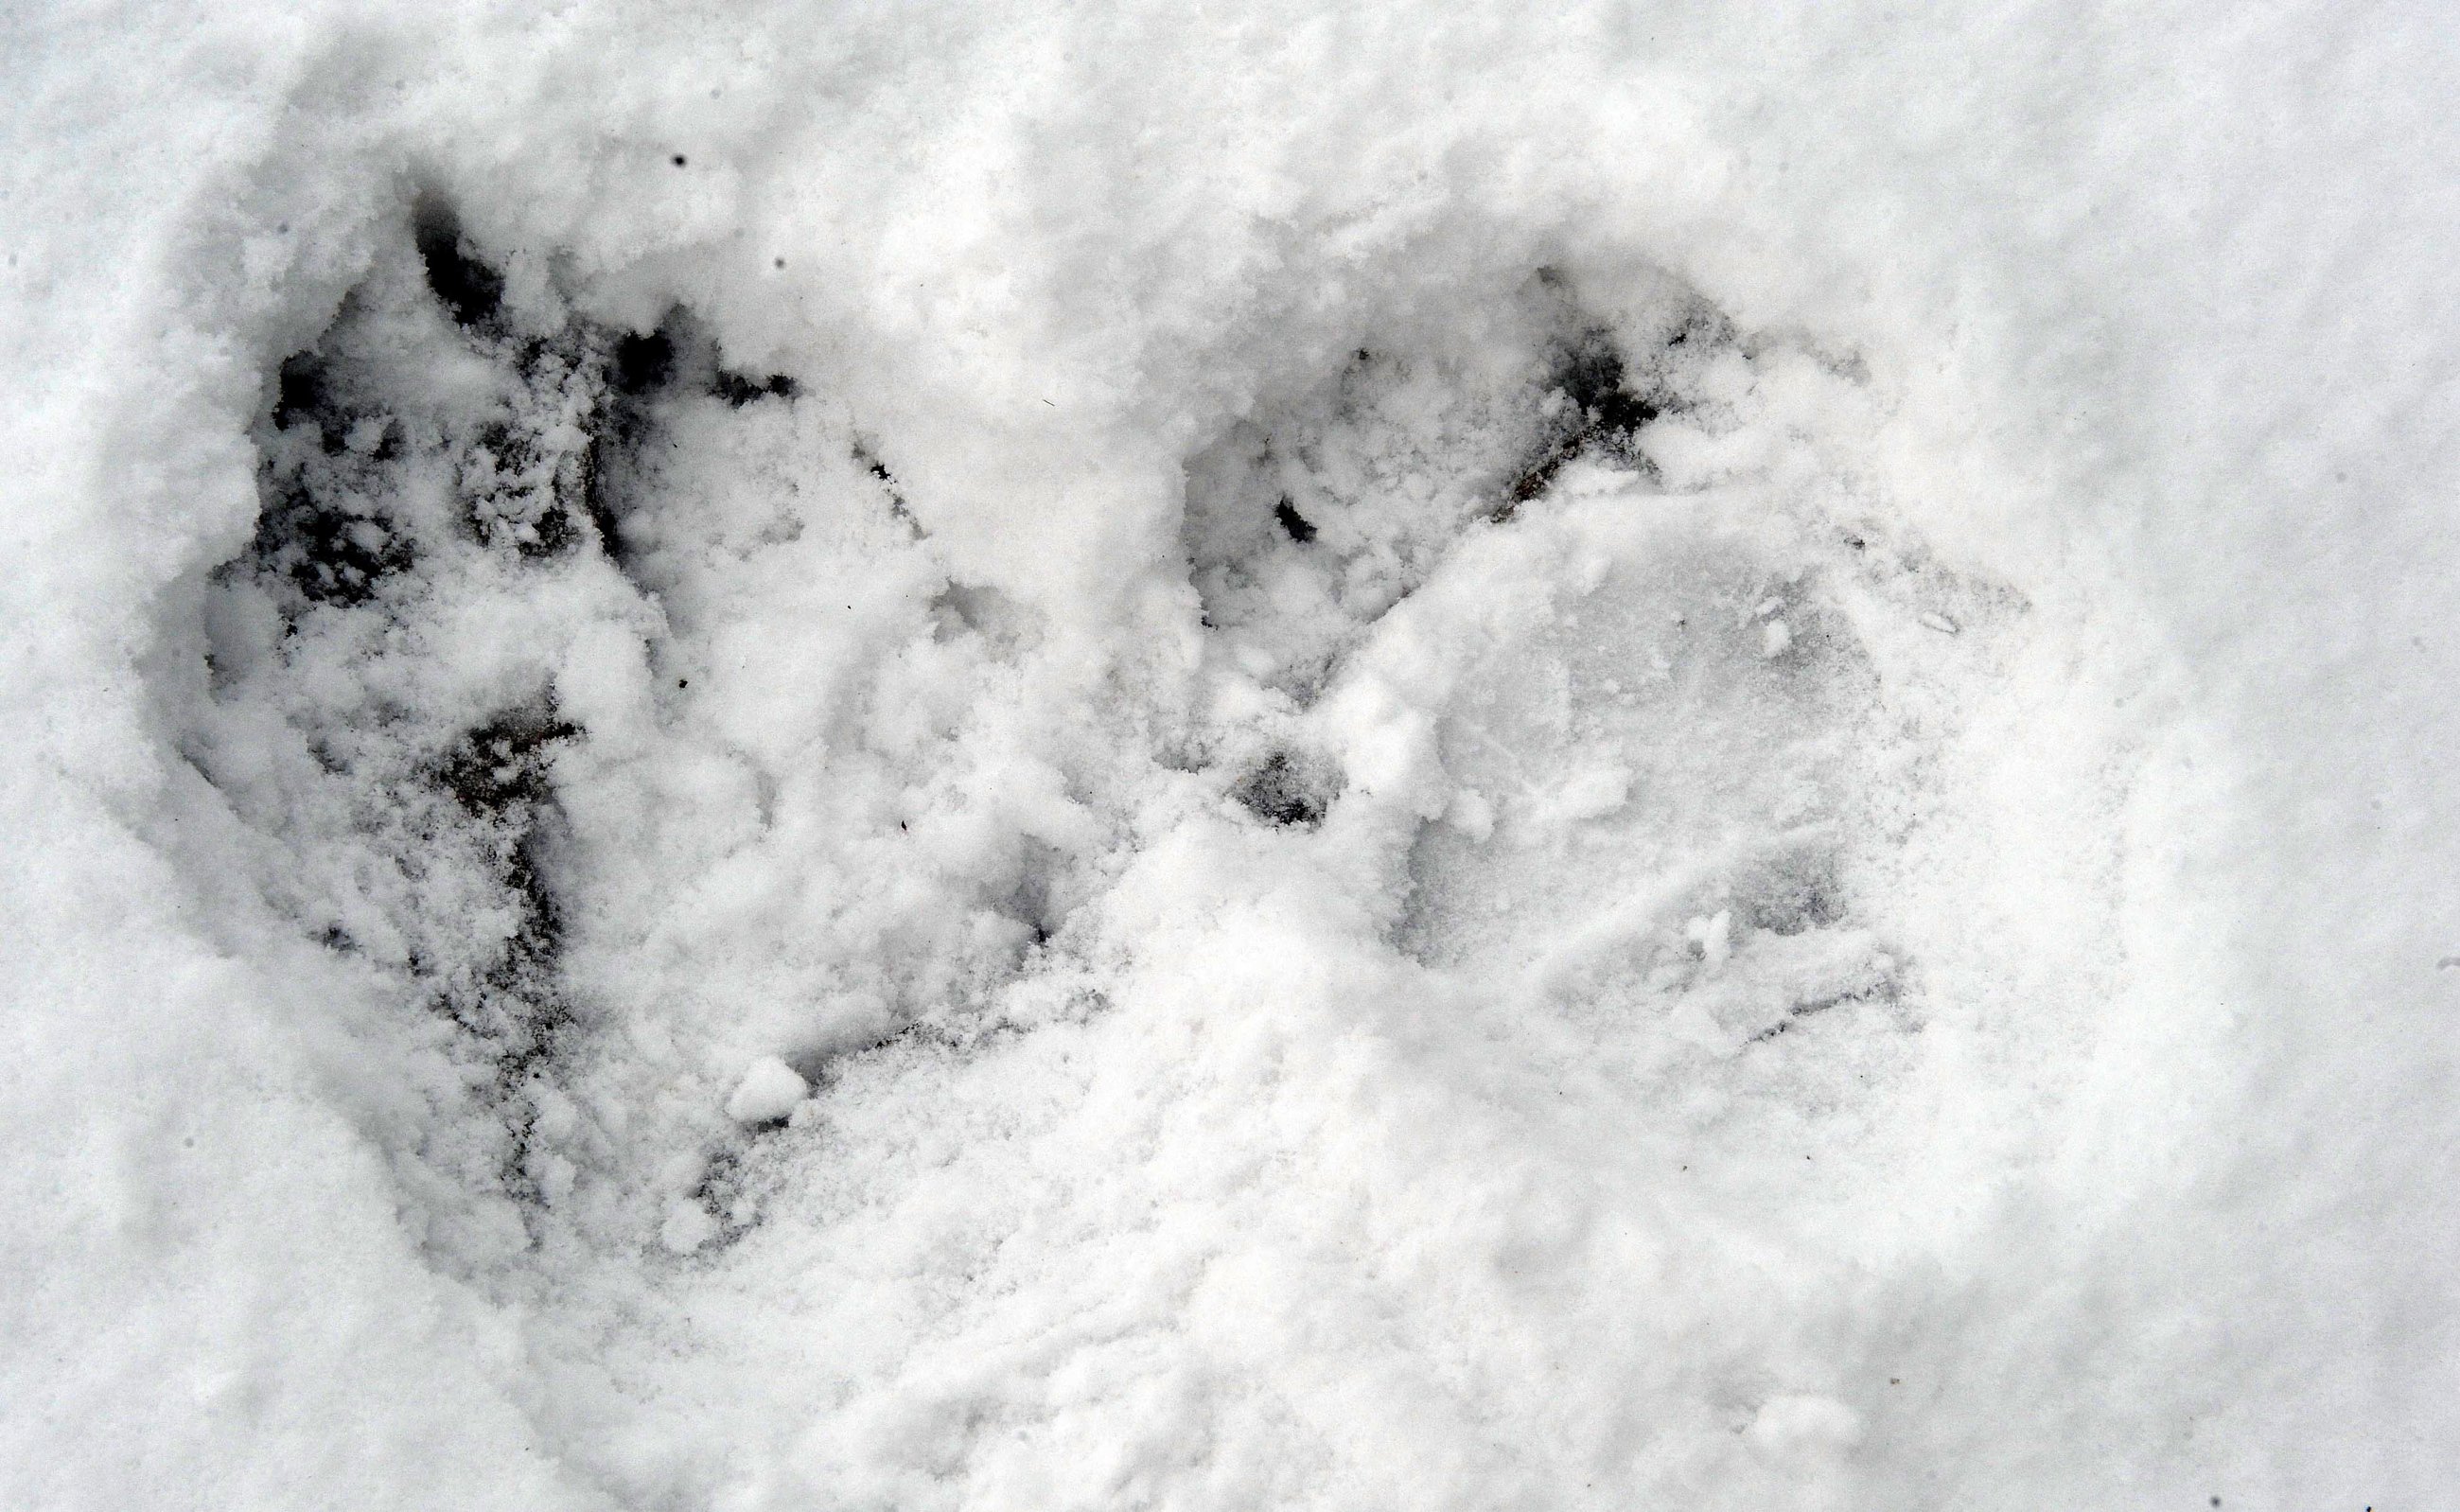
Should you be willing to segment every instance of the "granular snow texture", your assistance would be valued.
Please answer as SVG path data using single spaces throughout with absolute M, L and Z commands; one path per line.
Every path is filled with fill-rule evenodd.
M 1871 6 L 668 7 L 24 7 L 0 19 L 8 559 L 0 579 L 9 1161 L 0 1165 L 0 1502 L 24 1507 L 883 1508 L 2437 1507 L 2460 1501 L 2459 1099 L 2453 574 L 2460 28 L 2430 6 Z

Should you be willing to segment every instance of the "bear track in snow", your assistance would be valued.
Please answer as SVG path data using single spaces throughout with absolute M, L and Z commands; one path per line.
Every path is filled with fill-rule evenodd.
M 1898 1036 L 1919 1022 L 1919 967 L 1891 948 L 1863 864 L 1893 842 L 1872 774 L 1916 746 L 1864 635 L 1875 616 L 1962 622 L 1968 652 L 2019 609 L 1939 571 L 1852 500 L 1787 490 L 1750 446 L 1796 425 L 1762 394 L 1761 376 L 1853 388 L 1803 350 L 1751 340 L 1675 281 L 1610 320 L 1541 269 L 1474 339 L 1397 330 L 1314 386 L 1267 399 L 1189 460 L 1181 542 L 1202 617 L 1202 713 L 1156 712 L 1166 749 L 1115 748 L 1047 774 L 1064 822 L 1020 819 L 1019 771 L 985 764 L 1040 633 L 1033 610 L 939 567 L 891 471 L 846 414 L 782 376 L 735 373 L 688 309 L 634 333 L 525 305 L 432 198 L 309 350 L 284 362 L 260 429 L 265 504 L 257 539 L 222 571 L 208 614 L 217 710 L 191 740 L 201 768 L 288 861 L 263 884 L 302 926 L 446 1023 L 471 1091 L 420 1159 L 473 1204 L 509 1203 L 518 1222 L 434 1224 L 457 1269 L 502 1267 L 524 1246 L 581 1242 L 710 1256 L 745 1236 L 791 1176 L 795 1129 L 739 1130 L 719 1114 L 726 1065 L 782 1054 L 825 1094 L 836 1058 L 889 1045 L 957 1052 L 1028 1026 L 996 1005 L 1003 986 L 1083 945 L 1071 923 L 1116 869 L 1127 794 L 1176 766 L 1277 845 L 1352 844 L 1343 807 L 1373 802 L 1344 701 L 1371 682 L 1424 716 L 1445 789 L 1389 856 L 1390 945 L 1539 1034 L 1521 1047 L 1680 1079 L 1758 1049 L 1809 1065 L 1820 1053 L 1772 1043 L 1815 1020 L 1822 1035 Z M 1053 1001 L 1101 1002 L 1092 976 Z

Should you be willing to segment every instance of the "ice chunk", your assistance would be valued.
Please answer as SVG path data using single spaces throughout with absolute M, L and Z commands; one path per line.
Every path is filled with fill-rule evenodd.
M 802 1076 L 777 1056 L 763 1056 L 752 1063 L 725 1106 L 729 1118 L 747 1127 L 784 1120 L 809 1094 L 809 1086 Z
M 1723 908 L 1711 916 L 1691 918 L 1685 926 L 1686 937 L 1700 949 L 1702 958 L 1711 970 L 1721 968 L 1731 955 L 1731 910 Z
M 660 1242 L 665 1248 L 675 1255 L 689 1255 L 695 1252 L 716 1235 L 717 1222 L 701 1204 L 689 1199 L 678 1198 L 669 1203 L 665 1221 L 660 1231 Z
M 1575 822 L 1597 818 L 1613 812 L 1627 801 L 1631 781 L 1630 770 L 1619 764 L 1583 771 L 1563 785 L 1559 797 L 1560 818 Z

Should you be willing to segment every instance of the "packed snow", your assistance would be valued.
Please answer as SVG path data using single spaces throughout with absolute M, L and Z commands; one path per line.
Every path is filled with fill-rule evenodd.
M 672 8 L 520 4 L 12 10 L 6 37 L 7 570 L 0 574 L 11 1157 L 0 1179 L 0 1501 L 11 1506 L 691 1508 L 2437 1507 L 2460 1504 L 2460 1040 L 2455 1040 L 2460 334 L 2445 290 L 2460 240 L 2460 28 L 2430 7 L 1415 6 Z

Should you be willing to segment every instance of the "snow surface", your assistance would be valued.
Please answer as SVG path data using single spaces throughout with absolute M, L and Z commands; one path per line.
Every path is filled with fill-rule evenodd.
M 0 1179 L 0 1501 L 22 1507 L 2443 1507 L 2460 1501 L 2453 713 L 2460 32 L 2433 6 L 2004 6 L 1932 11 L 1771 4 L 1135 8 L 22 7 L 5 13 L 6 452 L 7 1163 Z

